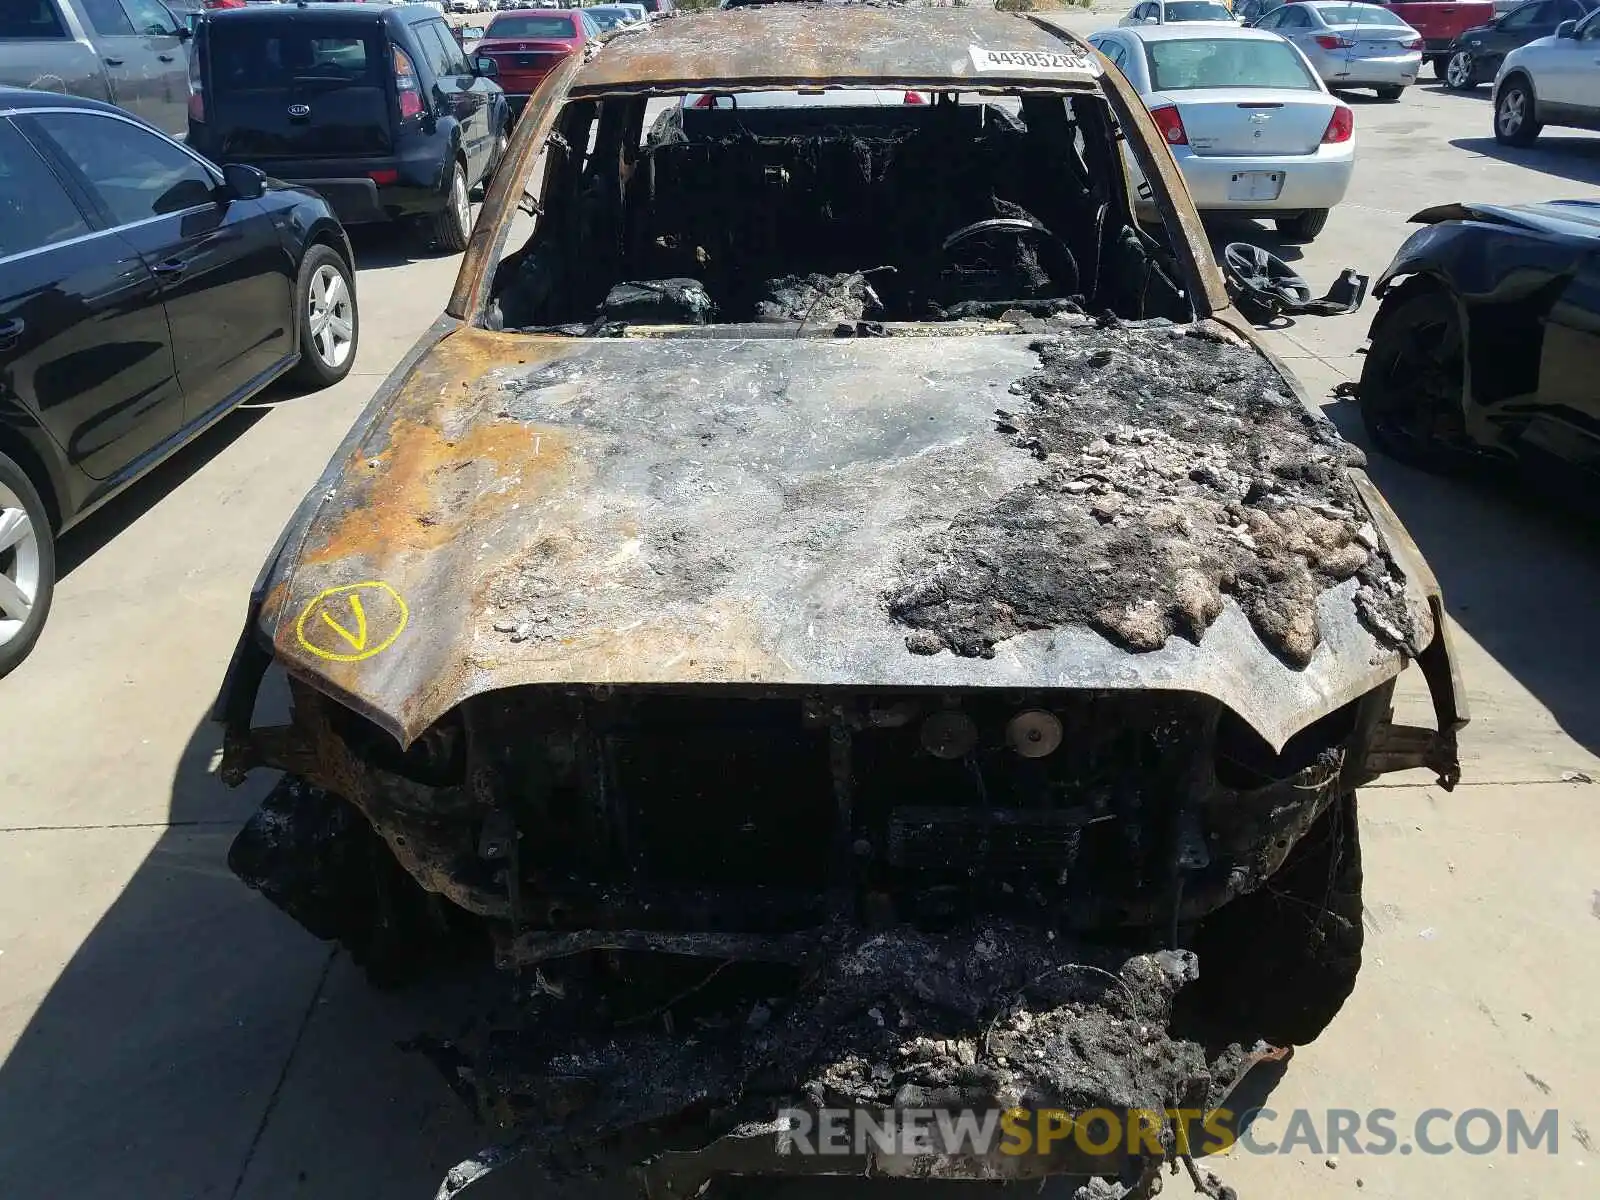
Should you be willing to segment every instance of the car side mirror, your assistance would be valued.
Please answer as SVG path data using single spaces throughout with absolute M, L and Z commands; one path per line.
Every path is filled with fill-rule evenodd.
M 1577 20 L 1567 20 L 1560 23 L 1557 27 L 1555 33 L 1556 37 L 1564 39 L 1570 39 L 1575 37 L 1577 25 Z
M 266 174 L 259 169 L 251 165 L 240 163 L 229 163 L 222 167 L 224 181 L 222 188 L 223 198 L 229 200 L 252 200 L 260 198 L 266 190 Z
M 488 79 L 496 79 L 499 74 L 497 62 L 493 58 L 485 57 L 475 59 L 474 73 L 480 77 Z

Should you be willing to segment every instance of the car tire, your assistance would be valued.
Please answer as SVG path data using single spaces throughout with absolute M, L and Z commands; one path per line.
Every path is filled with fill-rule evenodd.
M 1292 216 L 1275 218 L 1275 226 L 1278 231 L 1287 241 L 1295 243 L 1308 243 L 1314 240 L 1324 229 L 1328 221 L 1330 209 L 1313 209 Z
M 1479 82 L 1476 63 L 1472 54 L 1467 51 L 1457 51 L 1448 60 L 1444 81 L 1445 86 L 1448 90 L 1467 91 L 1477 88 Z
M 444 208 L 434 217 L 432 224 L 432 241 L 447 253 L 459 253 L 465 250 L 472 230 L 472 221 L 470 209 L 470 194 L 465 166 L 458 160 L 453 164 L 451 179 L 446 195 Z
M 1431 66 L 1435 79 L 1442 81 L 1446 78 L 1449 59 L 1449 55 L 1430 56 L 1428 60 Z
M 1464 465 L 1473 456 L 1468 446 L 1462 412 L 1466 356 L 1455 298 L 1439 286 L 1423 290 L 1397 293 L 1386 301 L 1377 314 L 1358 389 L 1358 402 L 1367 433 L 1378 449 L 1391 458 L 1426 470 L 1445 471 Z
M 16 462 L 0 452 L 0 632 L 0 677 L 4 677 L 24 660 L 36 644 L 51 608 L 56 568 L 54 533 L 48 512 L 33 482 Z
M 359 343 L 360 323 L 351 269 L 337 252 L 323 244 L 310 246 L 300 264 L 295 294 L 301 356 L 291 378 L 309 391 L 332 386 L 346 377 L 354 364 Z
M 1530 86 L 1523 77 L 1519 76 L 1502 85 L 1495 98 L 1494 119 L 1494 139 L 1503 144 L 1522 147 L 1530 146 L 1537 138 L 1542 129 L 1542 124 L 1537 118 L 1536 102 Z
M 1379 99 L 1385 101 L 1396 101 L 1401 98 L 1405 89 L 1400 85 L 1393 85 L 1389 86 L 1380 86 L 1375 89 L 1376 94 Z
M 1259 888 L 1235 899 L 1201 921 L 1191 944 L 1204 966 L 1199 980 L 1179 993 L 1177 1019 L 1193 1028 L 1197 1023 L 1228 1040 L 1263 1038 L 1275 1045 L 1303 1045 L 1315 1039 L 1331 1023 L 1353 991 L 1361 963 L 1364 942 L 1361 857 L 1355 792 L 1337 795 L 1290 852 L 1279 869 Z

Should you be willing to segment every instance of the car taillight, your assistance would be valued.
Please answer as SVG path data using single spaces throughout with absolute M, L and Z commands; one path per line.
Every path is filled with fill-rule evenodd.
M 1324 49 L 1329 50 L 1350 49 L 1355 43 L 1339 35 L 1319 35 L 1314 39 L 1317 45 Z
M 393 47 L 393 65 L 395 74 L 400 115 L 402 120 L 423 115 L 424 106 L 417 75 L 413 62 L 403 48 Z
M 909 105 L 923 105 L 927 103 L 926 99 L 921 93 L 913 91 L 905 91 L 903 98 L 903 103 Z
M 1342 105 L 1335 109 L 1322 138 L 1322 144 L 1334 144 L 1346 142 L 1353 136 L 1353 110 Z
M 247 6 L 245 0 L 204 0 L 204 8 L 209 11 L 243 8 Z
M 393 168 L 372 169 L 367 172 L 368 178 L 378 185 L 392 185 L 397 183 L 399 178 L 397 169 Z
M 1421 51 L 1424 47 L 1424 41 L 1421 36 L 1401 43 L 1403 49 L 1414 50 Z
M 710 94 L 700 94 L 694 101 L 691 107 L 698 109 L 709 109 L 715 107 L 715 98 Z
M 1188 145 L 1187 134 L 1177 107 L 1173 105 L 1163 105 L 1150 110 L 1150 114 L 1163 138 L 1170 145 Z

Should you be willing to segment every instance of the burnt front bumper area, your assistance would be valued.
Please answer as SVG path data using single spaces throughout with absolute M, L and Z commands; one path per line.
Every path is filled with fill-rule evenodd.
M 1358 781 L 1388 719 L 1388 686 L 1311 724 L 1277 752 L 1215 701 L 1184 693 L 1086 691 L 797 695 L 642 689 L 516 689 L 470 700 L 405 751 L 363 718 L 293 680 L 294 723 L 281 729 L 229 729 L 223 777 L 268 764 L 291 772 L 234 844 L 233 869 L 319 936 L 338 939 L 381 978 L 433 963 L 465 926 L 503 971 L 484 971 L 472 1033 L 429 1045 L 447 1077 L 484 1118 L 517 1138 L 491 1153 L 600 1147 L 623 1136 L 651 1194 L 687 1195 L 715 1172 L 926 1174 L 963 1179 L 1118 1173 L 1175 1153 L 1171 1123 L 1158 1123 L 1158 1146 L 1080 1154 L 1072 1141 L 1048 1155 L 993 1149 L 934 1154 L 777 1154 L 776 1113 L 841 1109 L 882 1121 L 896 1114 L 1151 1110 L 1212 1105 L 1249 1063 L 1236 1046 L 1219 1054 L 1172 1030 L 1173 998 L 1199 971 L 1181 931 L 1277 872 L 1303 834 Z
M 1184 693 L 1085 692 L 853 695 L 710 694 L 647 689 L 515 689 L 470 700 L 401 754 L 387 734 L 311 689 L 295 684 L 295 723 L 281 730 L 230 730 L 223 771 L 236 777 L 255 764 L 281 767 L 355 805 L 421 887 L 488 921 L 503 966 L 526 965 L 587 950 L 629 949 L 782 962 L 803 951 L 810 933 L 834 922 L 874 929 L 906 923 L 930 927 L 988 914 L 1074 931 L 1156 927 L 1197 919 L 1268 878 L 1333 798 L 1355 785 L 1376 729 L 1387 728 L 1388 686 L 1318 720 L 1276 752 L 1216 702 Z

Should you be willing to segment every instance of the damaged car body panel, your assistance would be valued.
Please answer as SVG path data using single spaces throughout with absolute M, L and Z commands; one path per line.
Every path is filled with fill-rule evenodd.
M 328 682 L 406 745 L 467 697 L 509 687 L 540 685 L 729 685 L 747 690 L 1033 687 L 1193 691 L 1222 701 L 1278 750 L 1299 729 L 1391 677 L 1434 636 L 1425 597 L 1407 595 L 1415 630 L 1398 645 L 1362 624 L 1351 595 L 1334 588 L 1316 599 L 1323 644 L 1297 669 L 1273 654 L 1234 604 L 1226 605 L 1198 643 L 1174 636 L 1136 655 L 1083 623 L 1030 630 L 996 643 L 988 657 L 907 653 L 907 632 L 882 598 L 909 568 L 896 550 L 930 538 L 972 501 L 1040 483 L 1041 461 L 996 431 L 995 411 L 1016 403 L 1011 387 L 1038 369 L 1033 335 L 884 339 L 534 339 L 463 329 L 421 365 L 379 429 L 352 449 L 340 484 L 309 523 L 293 569 L 268 587 L 259 622 L 290 671 Z M 370 580 L 386 582 L 406 600 L 410 619 L 391 649 L 354 662 L 335 661 L 341 637 L 326 621 L 306 627 L 297 618 L 327 590 Z
M 1186 192 L 1141 104 L 1070 34 L 993 11 L 778 5 L 665 21 L 553 75 L 534 96 L 488 196 L 447 312 L 376 395 L 273 551 L 218 705 L 228 781 L 260 767 L 288 772 L 229 856 L 236 872 L 307 926 L 389 979 L 463 944 L 482 951 L 505 1022 L 430 1047 L 452 1081 L 523 1149 L 592 1147 L 628 1133 L 648 1191 L 689 1195 L 707 1173 L 824 1169 L 762 1153 L 778 1109 L 1203 1108 L 1272 1050 L 1217 1049 L 1172 1028 L 1185 1004 L 1232 1008 L 1225 986 L 1263 940 L 1281 945 L 1246 1045 L 1307 1040 L 1347 995 L 1361 946 L 1354 789 L 1379 773 L 1426 765 L 1453 786 L 1462 706 L 1436 581 L 1342 439 L 1231 308 Z M 649 95 L 841 85 L 925 89 L 937 102 L 873 116 L 735 113 L 736 131 L 642 122 Z M 1082 1162 L 1007 1163 L 981 1152 L 838 1169 L 987 1178 L 1086 1170 Z M 1436 730 L 1394 725 L 1394 680 L 1415 660 L 1434 694 Z M 1158 231 L 1138 226 L 1117 138 L 1131 144 L 1166 220 Z M 254 726 L 255 690 L 272 663 L 289 674 L 290 724 Z M 505 254 L 518 204 L 533 212 L 533 235 Z M 455 1174 L 452 1194 L 512 1151 Z M 1156 1158 L 1184 1156 L 1165 1127 Z
M 1418 212 L 1411 220 L 1425 226 L 1407 239 L 1379 280 L 1374 294 L 1387 300 L 1372 322 L 1373 338 L 1405 302 L 1432 291 L 1446 297 L 1454 310 L 1462 348 L 1457 409 L 1438 421 L 1457 451 L 1494 460 L 1526 463 L 1535 472 L 1551 472 L 1572 485 L 1568 490 L 1586 505 L 1600 461 L 1600 391 L 1587 368 L 1600 350 L 1600 207 L 1589 201 L 1562 201 L 1528 205 L 1450 204 Z

